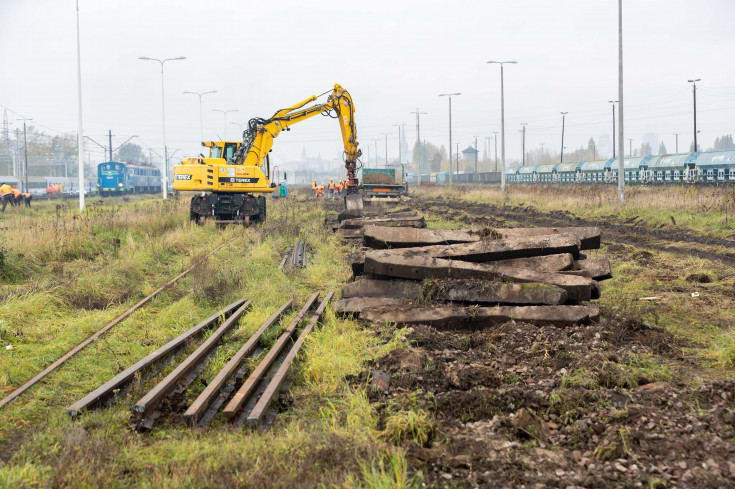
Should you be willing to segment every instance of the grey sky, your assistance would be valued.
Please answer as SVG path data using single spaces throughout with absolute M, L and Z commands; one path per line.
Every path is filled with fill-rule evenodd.
M 176 157 L 199 153 L 198 98 L 181 92 L 219 90 L 204 98 L 205 139 L 224 136 L 223 116 L 210 109 L 239 109 L 228 117 L 227 135 L 233 140 L 239 131 L 228 122 L 244 122 L 252 116 L 270 116 L 275 110 L 329 89 L 336 81 L 349 90 L 355 100 L 359 139 L 363 148 L 377 138 L 382 156 L 385 132 L 389 132 L 389 157 L 397 155 L 397 124 L 406 123 L 409 145 L 415 141 L 415 117 L 409 113 L 418 107 L 429 114 L 422 117 L 422 136 L 435 144 L 448 144 L 447 100 L 436 96 L 444 92 L 463 92 L 453 100 L 454 141 L 466 148 L 476 134 L 483 138 L 500 129 L 499 66 L 484 64 L 488 59 L 516 59 L 520 64 L 505 67 L 507 158 L 520 158 L 520 122 L 527 122 L 527 151 L 540 145 L 560 149 L 561 111 L 568 111 L 565 146 L 570 150 L 611 131 L 610 99 L 617 98 L 617 0 L 393 1 L 146 1 L 80 0 L 84 121 L 85 133 L 100 141 L 111 128 L 117 145 L 133 133 L 141 136 L 137 143 L 161 151 L 160 69 L 157 63 L 137 60 L 139 56 L 189 58 L 166 64 L 167 129 L 169 148 L 182 150 Z M 690 78 L 703 78 L 698 88 L 700 143 L 706 147 L 723 134 L 735 132 L 734 0 L 625 0 L 624 4 L 626 135 L 639 148 L 643 133 L 657 133 L 673 152 L 675 132 L 680 132 L 679 150 L 687 150 L 692 138 Z M 74 132 L 77 126 L 75 13 L 73 0 L 0 0 L 0 104 L 55 131 Z M 342 150 L 338 127 L 334 120 L 314 118 L 279 136 L 272 155 L 281 162 L 298 159 L 305 145 L 308 154 L 332 158 Z

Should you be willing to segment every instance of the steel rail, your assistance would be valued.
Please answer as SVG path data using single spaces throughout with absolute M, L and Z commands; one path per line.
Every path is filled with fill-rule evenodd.
M 184 271 L 127 310 L 107 325 L 86 339 L 81 343 L 54 362 L 45 369 L 0 401 L 0 408 L 4 406 L 22 394 L 36 383 L 68 360 L 97 339 L 113 327 L 121 322 L 142 306 L 151 300 L 155 296 L 186 275 L 202 263 L 210 256 L 227 244 L 239 237 L 237 236 L 221 244 Z
M 278 393 L 281 386 L 286 378 L 295 359 L 308 334 L 311 332 L 321 318 L 326 307 L 334 295 L 334 291 L 330 291 L 321 303 L 313 315 L 310 322 L 304 329 L 295 343 L 272 378 L 266 389 L 247 418 L 248 423 L 253 427 L 259 426 L 274 398 Z
M 258 384 L 292 335 L 297 326 L 306 314 L 313 306 L 319 296 L 319 292 L 313 294 L 300 311 L 292 320 L 284 331 L 255 369 L 226 406 L 223 411 L 224 416 L 229 419 L 235 416 L 242 406 L 249 398 Z
M 201 345 L 188 357 L 134 405 L 133 410 L 134 413 L 140 413 L 144 416 L 148 415 L 157 408 L 160 403 L 176 386 L 179 381 L 190 372 L 209 354 L 226 332 L 230 330 L 239 320 L 242 315 L 250 306 L 253 301 L 248 301 L 242 305 Z
M 245 357 L 251 353 L 254 349 L 267 329 L 271 327 L 285 311 L 291 307 L 293 301 L 288 301 L 269 317 L 260 327 L 229 361 L 217 375 L 210 381 L 205 389 L 189 407 L 183 416 L 186 422 L 191 426 L 197 423 L 212 401 L 219 393 L 222 387 L 235 372 Z
M 201 333 L 221 318 L 226 319 L 236 309 L 243 305 L 247 299 L 240 299 L 217 312 L 140 360 L 108 381 L 98 387 L 68 408 L 66 413 L 75 418 L 83 411 L 97 406 L 113 395 L 113 391 L 117 390 L 133 381 L 137 373 L 149 367 L 158 361 L 172 354 L 189 340 Z

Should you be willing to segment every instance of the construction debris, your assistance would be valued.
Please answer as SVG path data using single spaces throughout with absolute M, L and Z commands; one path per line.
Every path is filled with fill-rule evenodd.
M 278 269 L 282 271 L 286 268 L 288 269 L 293 268 L 305 268 L 307 257 L 307 247 L 305 242 L 301 240 L 298 240 L 292 249 L 289 250 L 285 255 Z
M 480 231 L 427 229 L 420 226 L 409 227 L 406 223 L 424 223 L 423 217 L 405 211 L 382 217 L 343 220 L 336 231 L 356 239 L 360 230 L 365 248 L 351 254 L 354 281 L 343 286 L 341 299 L 333 307 L 338 314 L 349 314 L 364 320 L 409 325 L 424 324 L 442 328 L 477 327 L 515 320 L 534 324 L 559 326 L 585 324 L 599 319 L 599 306 L 583 303 L 600 297 L 601 289 L 598 281 L 612 277 L 609 261 L 603 257 L 587 257 L 579 251 L 600 248 L 600 232 L 598 228 L 528 228 L 494 229 Z

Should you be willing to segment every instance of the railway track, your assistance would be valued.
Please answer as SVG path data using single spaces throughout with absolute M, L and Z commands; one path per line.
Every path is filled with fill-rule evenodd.
M 302 240 L 298 240 L 292 249 L 286 253 L 279 267 L 281 271 L 285 268 L 302 268 L 306 267 L 307 255 L 307 244 Z
M 286 302 L 272 314 L 229 360 L 210 382 L 193 403 L 186 407 L 186 391 L 199 376 L 216 352 L 222 341 L 237 325 L 240 319 L 252 306 L 252 302 L 242 299 L 227 306 L 101 385 L 68 408 L 66 413 L 76 418 L 85 410 L 109 406 L 129 393 L 133 385 L 141 379 L 149 379 L 175 360 L 186 347 L 199 339 L 216 326 L 210 336 L 185 358 L 164 378 L 143 395 L 133 406 L 133 423 L 139 431 L 150 431 L 158 418 L 165 415 L 179 414 L 189 426 L 205 428 L 227 401 L 223 414 L 233 428 L 240 428 L 246 423 L 253 428 L 270 426 L 279 409 L 274 402 L 282 388 L 287 386 L 289 374 L 306 336 L 316 327 L 333 295 L 331 291 L 319 302 L 319 293 L 313 294 L 299 311 L 283 329 L 281 335 L 269 349 L 262 344 L 263 334 L 274 326 L 293 305 L 292 301 Z M 293 338 L 304 318 L 310 320 L 300 331 L 298 339 Z

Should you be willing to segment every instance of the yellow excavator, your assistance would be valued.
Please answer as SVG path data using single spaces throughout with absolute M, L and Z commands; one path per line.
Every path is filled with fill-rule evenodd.
M 273 192 L 275 184 L 270 182 L 270 164 L 269 155 L 275 138 L 284 130 L 289 131 L 292 125 L 319 114 L 324 114 L 337 119 L 340 126 L 344 147 L 344 157 L 348 178 L 345 204 L 348 212 L 359 215 L 363 209 L 363 202 L 359 192 L 356 174 L 361 151 L 358 147 L 354 117 L 354 105 L 349 93 L 336 83 L 333 89 L 318 96 L 312 96 L 297 104 L 278 111 L 269 119 L 251 118 L 240 142 L 224 141 L 201 143 L 209 149 L 209 155 L 184 159 L 181 164 L 175 166 L 173 188 L 177 191 L 195 191 L 201 193 L 191 198 L 190 218 L 198 222 L 207 217 L 212 217 L 219 223 L 238 223 L 263 222 L 266 217 L 266 197 Z M 308 105 L 327 93 L 329 97 L 325 103 Z

